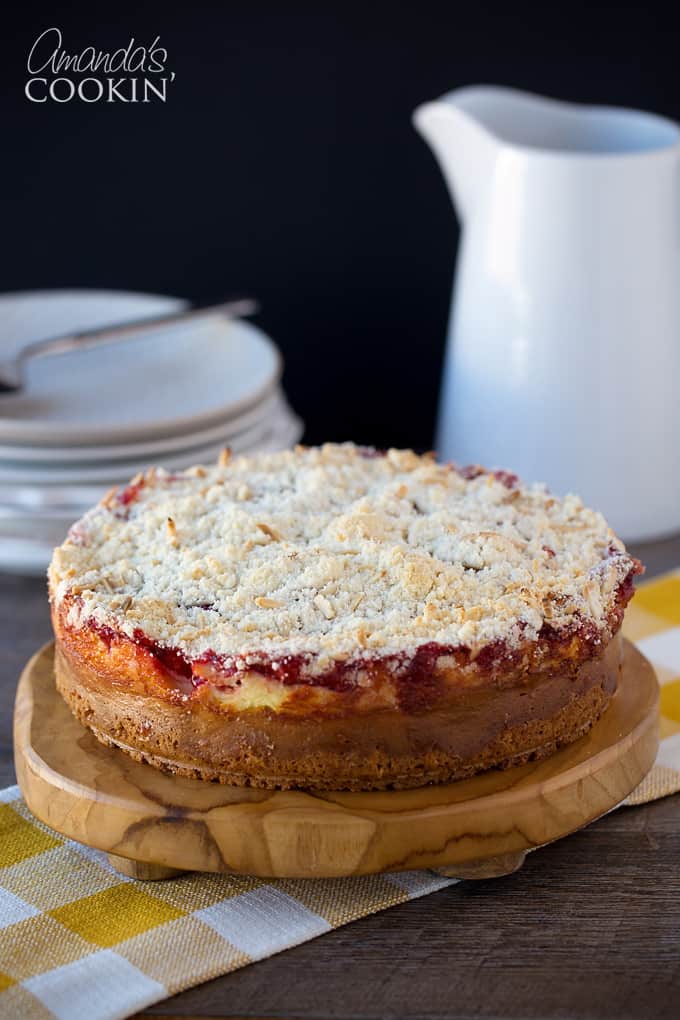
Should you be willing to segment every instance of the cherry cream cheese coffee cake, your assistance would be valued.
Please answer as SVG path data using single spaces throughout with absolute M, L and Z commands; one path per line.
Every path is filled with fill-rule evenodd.
M 523 486 L 513 474 L 439 464 L 431 457 L 398 450 L 381 453 L 346 444 L 251 456 L 175 474 L 152 470 L 106 498 L 79 521 L 52 557 L 49 580 L 56 645 L 56 683 L 74 713 L 100 740 L 152 765 L 181 775 L 256 787 L 361 790 L 410 787 L 453 779 L 546 756 L 586 732 L 606 708 L 617 686 L 621 661 L 620 626 L 639 566 L 601 517 L 575 497 L 553 498 L 543 486 Z

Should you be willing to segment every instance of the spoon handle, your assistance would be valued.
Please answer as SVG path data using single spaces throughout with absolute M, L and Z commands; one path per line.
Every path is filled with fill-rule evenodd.
M 186 308 L 175 312 L 151 318 L 129 321 L 62 335 L 29 343 L 18 354 L 17 359 L 21 362 L 37 357 L 68 352 L 77 349 L 86 349 L 102 343 L 110 343 L 136 336 L 141 336 L 159 331 L 167 327 L 193 320 L 216 315 L 239 318 L 256 314 L 259 306 L 255 299 L 243 298 L 206 306 Z

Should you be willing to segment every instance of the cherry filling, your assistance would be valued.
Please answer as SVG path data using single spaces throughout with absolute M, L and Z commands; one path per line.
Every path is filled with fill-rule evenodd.
M 123 508 L 129 508 L 131 504 L 137 500 L 146 483 L 146 479 L 142 476 L 139 481 L 132 482 L 115 495 L 115 500 L 118 505 Z M 181 476 L 176 473 L 169 473 L 163 476 L 163 482 L 166 483 L 177 481 Z M 126 517 L 125 512 L 122 516 Z
M 192 679 L 192 665 L 191 660 L 175 647 L 163 645 L 150 639 L 140 628 L 136 628 L 133 634 L 132 641 L 151 655 L 169 676 L 175 679 Z M 114 643 L 124 640 L 131 640 L 108 626 L 90 620 L 90 626 L 109 650 Z
M 473 480 L 482 475 L 486 474 L 486 470 L 482 467 L 478 465 L 470 464 L 472 465 L 458 466 L 455 467 L 456 472 L 463 478 L 469 481 Z
M 519 479 L 517 475 L 511 472 L 504 470 L 497 470 L 493 472 L 493 477 L 507 488 L 512 489 L 516 488 L 519 482 Z
M 446 656 L 455 658 L 458 665 L 464 665 L 474 660 L 470 648 L 430 642 L 422 645 L 411 655 L 369 656 L 335 663 L 331 668 L 316 674 L 307 672 L 314 655 L 304 653 L 274 658 L 266 653 L 242 656 L 222 655 L 210 650 L 192 660 L 178 648 L 162 644 L 150 638 L 138 627 L 133 634 L 134 643 L 148 653 L 170 678 L 183 684 L 189 681 L 196 689 L 208 681 L 226 689 L 238 687 L 244 674 L 254 673 L 265 679 L 289 686 L 302 685 L 323 687 L 338 693 L 354 690 L 365 677 L 376 679 L 388 673 L 396 685 L 400 705 L 408 711 L 426 703 L 434 694 L 439 682 L 437 671 L 438 660 Z M 592 620 L 576 619 L 574 626 L 560 629 L 545 621 L 537 638 L 548 650 L 569 644 L 575 637 L 593 652 L 601 642 L 601 632 Z M 493 675 L 502 664 L 504 669 L 519 663 L 523 654 L 522 649 L 511 647 L 506 640 L 497 640 L 483 647 L 474 658 L 475 665 L 484 672 Z M 610 614 L 609 625 L 613 633 L 620 625 L 624 610 L 634 592 L 634 577 L 645 569 L 635 560 L 634 565 L 618 586 L 615 604 Z M 127 640 L 110 627 L 92 622 L 91 626 L 109 649 L 114 641 Z M 620 555 L 619 551 L 612 549 L 610 555 Z M 520 632 L 525 627 L 519 622 Z
M 403 671 L 399 671 L 395 678 L 397 682 L 397 695 L 400 708 L 407 713 L 422 708 L 435 701 L 440 691 L 441 681 L 436 669 L 438 661 L 441 656 L 454 654 L 454 646 L 444 646 L 435 642 L 430 642 L 419 647 Z
M 644 568 L 640 569 L 642 570 L 634 569 L 628 574 L 619 587 L 618 593 L 618 597 L 624 608 L 628 603 L 634 594 L 634 576 L 643 572 Z
M 113 629 L 107 626 L 90 621 L 89 625 L 91 629 L 95 631 L 107 648 L 109 650 L 115 641 L 120 640 L 120 635 Z
M 261 652 L 256 659 L 250 656 L 237 657 L 220 655 L 211 650 L 193 661 L 193 683 L 199 684 L 209 679 L 215 682 L 233 686 L 239 685 L 241 676 L 245 673 L 254 673 L 268 680 L 291 686 L 302 684 L 313 686 L 321 686 L 337 691 L 346 691 L 356 687 L 356 670 L 370 671 L 375 668 L 375 662 L 367 660 L 336 663 L 332 668 L 317 675 L 308 674 L 307 669 L 313 657 L 309 654 L 288 655 L 275 658 Z
M 174 647 L 162 645 L 149 639 L 140 628 L 134 630 L 134 639 L 135 643 L 150 653 L 172 677 L 186 679 L 193 679 L 191 660 L 178 649 Z
M 141 481 L 142 482 L 127 485 L 116 497 L 118 503 L 123 506 L 127 506 L 136 500 L 145 482 Z
M 373 459 L 385 457 L 387 453 L 387 450 L 370 446 L 359 446 L 357 448 L 357 452 L 363 459 Z

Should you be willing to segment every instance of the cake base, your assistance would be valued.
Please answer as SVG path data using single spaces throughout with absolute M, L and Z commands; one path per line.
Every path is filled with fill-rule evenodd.
M 129 875 L 146 879 L 166 877 L 183 870 L 241 873 L 265 877 L 334 877 L 429 867 L 460 878 L 487 878 L 517 870 L 527 851 L 553 841 L 593 821 L 624 800 L 652 767 L 658 747 L 658 687 L 652 666 L 627 642 L 619 687 L 604 715 L 586 735 L 544 760 L 449 783 L 409 790 L 360 793 L 256 790 L 213 784 L 163 773 L 101 743 L 75 719 L 54 686 L 54 645 L 46 646 L 30 660 L 20 680 L 15 707 L 15 760 L 19 784 L 28 806 L 39 819 L 66 836 L 111 854 L 115 865 Z
M 252 788 L 366 792 L 373 790 L 400 790 L 456 781 L 493 768 L 508 768 L 551 755 L 560 747 L 582 737 L 606 709 L 618 683 L 622 658 L 622 637 L 617 633 L 597 655 L 580 662 L 575 649 L 538 669 L 526 666 L 510 678 L 483 672 L 475 683 L 452 668 L 446 680 L 431 680 L 426 667 L 404 705 L 395 691 L 386 700 L 380 671 L 367 686 L 358 685 L 346 691 L 327 690 L 308 685 L 275 684 L 276 694 L 296 692 L 282 710 L 253 706 L 250 698 L 239 711 L 216 684 L 198 685 L 185 695 L 178 684 L 157 677 L 145 651 L 124 637 L 117 642 L 88 628 L 73 631 L 59 614 L 54 613 L 56 687 L 75 715 L 100 741 L 174 775 Z M 371 708 L 362 707 L 367 694 Z M 257 694 L 257 676 L 251 678 Z
M 269 712 L 219 714 L 201 704 L 188 711 L 161 698 L 145 695 L 114 682 L 57 641 L 55 651 L 56 687 L 77 719 L 104 744 L 122 750 L 137 761 L 186 778 L 273 790 L 343 791 L 400 790 L 456 781 L 493 768 L 507 768 L 550 756 L 562 746 L 582 737 L 604 712 L 617 685 L 621 669 L 621 636 L 616 634 L 602 656 L 573 670 L 544 675 L 530 683 L 509 687 L 488 687 L 457 692 L 454 698 L 429 712 L 387 711 L 341 717 L 272 718 Z

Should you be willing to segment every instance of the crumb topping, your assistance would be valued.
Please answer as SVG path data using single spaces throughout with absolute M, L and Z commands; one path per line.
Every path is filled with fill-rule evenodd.
M 309 655 L 311 672 L 326 670 L 331 662 L 380 655 L 410 654 L 426 643 L 479 650 L 501 640 L 510 648 L 536 640 L 545 623 L 556 630 L 585 623 L 604 630 L 620 586 L 637 565 L 600 514 L 589 509 L 573 494 L 558 500 L 541 485 L 524 486 L 513 474 L 439 464 L 433 456 L 393 449 L 381 454 L 349 444 L 328 445 L 231 459 L 226 450 L 217 465 L 171 474 L 158 469 L 136 476 L 125 489 L 113 491 L 73 526 L 66 541 L 55 551 L 49 571 L 51 597 L 58 606 L 68 598 L 68 624 L 77 628 L 94 623 L 175 648 L 191 660 L 210 652 L 223 657 Z

